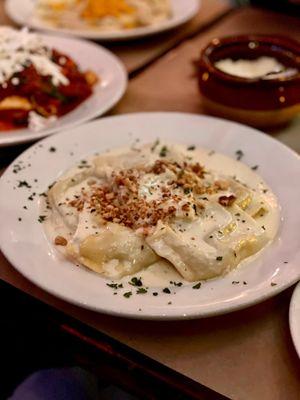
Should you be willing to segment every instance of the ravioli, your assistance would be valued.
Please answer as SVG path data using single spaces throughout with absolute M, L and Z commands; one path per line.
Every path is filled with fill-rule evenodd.
M 245 260 L 262 250 L 275 236 L 278 228 L 279 208 L 276 198 L 256 173 L 238 161 L 216 154 L 212 155 L 205 149 L 187 150 L 184 146 L 156 143 L 127 149 L 118 149 L 81 162 L 78 166 L 61 177 L 49 191 L 48 198 L 52 209 L 50 218 L 53 234 L 63 235 L 65 240 L 56 243 L 67 243 L 63 250 L 66 256 L 97 273 L 112 279 L 117 279 L 146 269 L 160 261 L 167 262 L 188 282 L 212 278 L 226 274 Z M 238 177 L 231 174 L 234 170 L 243 172 Z M 240 180 L 243 176 L 247 179 L 247 183 Z

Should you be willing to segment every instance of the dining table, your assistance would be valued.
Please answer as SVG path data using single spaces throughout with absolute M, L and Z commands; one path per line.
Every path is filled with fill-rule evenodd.
M 22 276 L 0 252 L 0 281 L 2 349 L 3 373 L 0 386 L 4 393 L 9 394 L 18 381 L 35 369 L 53 366 L 78 365 L 93 372 L 101 379 L 115 384 L 142 399 L 217 399 L 228 398 L 236 400 L 295 400 L 300 399 L 300 361 L 292 342 L 289 327 L 289 305 L 294 286 L 287 289 L 278 295 L 253 306 L 224 315 L 207 318 L 175 321 L 127 319 L 91 311 L 68 303 L 39 288 Z M 124 97 L 107 115 L 118 115 L 127 113 L 157 111 L 171 111 L 204 114 L 196 77 L 195 62 L 199 57 L 202 48 L 214 38 L 240 34 L 282 34 L 300 40 L 300 19 L 295 16 L 249 5 L 234 8 L 232 2 L 225 0 L 202 0 L 198 14 L 193 20 L 174 30 L 150 37 L 124 42 L 102 43 L 123 60 L 129 76 L 129 85 Z M 300 116 L 283 128 L 265 132 L 299 153 L 300 149 Z M 1 174 L 14 158 L 31 144 L 24 144 L 0 149 L 0 168 Z M 0 6 L 0 23 L 14 26 L 6 14 L 2 0 Z

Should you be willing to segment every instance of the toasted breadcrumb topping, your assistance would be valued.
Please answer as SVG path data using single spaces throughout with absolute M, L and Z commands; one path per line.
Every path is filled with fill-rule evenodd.
M 89 180 L 89 190 L 82 188 L 80 194 L 68 202 L 69 206 L 76 208 L 80 212 L 86 208 L 104 223 L 109 222 L 117 223 L 135 230 L 142 229 L 146 234 L 148 229 L 154 227 L 161 221 L 168 221 L 179 214 L 189 217 L 197 216 L 197 211 L 205 208 L 203 202 L 199 200 L 199 195 L 214 194 L 229 186 L 226 182 L 216 181 L 210 184 L 204 179 L 206 173 L 203 167 L 198 163 L 181 163 L 165 160 L 157 160 L 150 166 L 114 171 L 104 184 L 100 184 L 95 180 Z M 141 195 L 140 188 L 141 179 L 149 174 L 154 175 L 161 175 L 167 173 L 173 178 L 164 180 L 162 185 L 156 184 L 153 189 L 157 195 L 154 200 L 145 195 Z

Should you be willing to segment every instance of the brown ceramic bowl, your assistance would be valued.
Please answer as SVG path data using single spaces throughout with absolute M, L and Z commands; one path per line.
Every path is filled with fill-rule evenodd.
M 231 119 L 258 127 L 273 127 L 285 124 L 300 112 L 300 43 L 282 36 L 244 35 L 246 36 L 235 36 L 212 40 L 203 50 L 198 65 L 198 73 L 199 85 L 203 100 L 203 106 L 209 113 Z M 262 56 L 268 56 L 276 59 L 287 68 L 292 68 L 298 70 L 294 75 L 287 77 L 275 77 L 271 79 L 257 78 L 243 78 L 225 73 L 216 67 L 215 63 L 222 59 L 230 58 L 234 60 L 239 59 L 255 59 Z

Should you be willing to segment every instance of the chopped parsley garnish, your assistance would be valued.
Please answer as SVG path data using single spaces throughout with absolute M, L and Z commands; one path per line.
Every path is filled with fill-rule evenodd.
M 154 295 L 152 296 L 158 296 L 158 293 L 156 292 L 151 293 Z
M 242 150 L 238 150 L 234 153 L 236 154 L 236 158 L 238 161 L 241 160 L 244 155 L 243 151 Z
M 40 223 L 43 223 L 45 221 L 46 217 L 45 215 L 40 215 L 38 219 L 39 224 Z
M 167 294 L 170 294 L 171 292 L 169 288 L 164 288 L 162 291 Z
M 217 256 L 219 257 L 216 257 L 217 262 L 218 261 L 222 261 L 223 257 L 221 256 Z
M 143 294 L 147 293 L 147 290 L 144 288 L 138 288 L 136 293 L 139 294 Z
M 123 284 L 112 283 L 108 284 L 110 283 L 105 284 L 109 287 L 114 289 L 123 288 Z
M 130 282 L 128 282 L 130 285 L 140 287 L 143 285 L 141 278 L 133 277 Z
M 170 281 L 170 284 L 172 284 L 177 287 L 180 287 L 184 284 L 181 282 Z
M 192 145 L 187 148 L 188 151 L 192 151 L 195 150 L 196 146 L 194 145 Z
M 122 295 L 126 298 L 129 298 L 132 294 L 132 293 L 130 290 L 129 292 L 126 292 Z
M 22 187 L 31 188 L 31 184 L 30 186 L 27 181 L 23 180 L 25 181 L 19 181 L 18 186 L 18 187 Z
M 168 150 L 166 146 L 163 146 L 160 151 L 159 156 L 162 157 L 166 157 L 167 153 Z
M 199 282 L 193 286 L 192 289 L 200 289 L 201 287 L 201 282 Z
M 116 289 L 118 288 L 118 284 L 114 283 L 109 284 L 107 283 L 106 285 L 111 288 Z
M 154 143 L 151 148 L 151 152 L 155 152 L 154 151 L 159 144 L 160 142 L 158 138 Z
M 48 186 L 49 191 L 54 185 L 55 185 L 56 181 L 53 182 L 53 183 Z
M 260 227 L 264 230 L 266 230 L 265 226 L 263 225 Z

